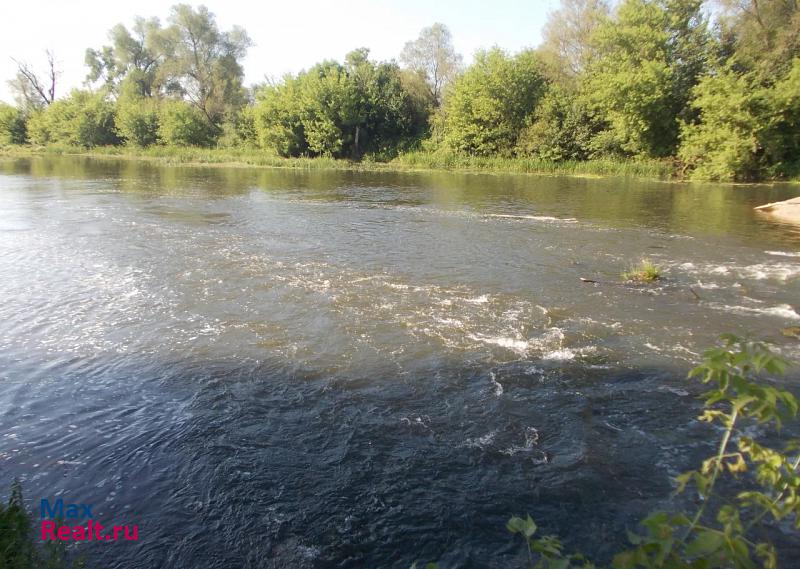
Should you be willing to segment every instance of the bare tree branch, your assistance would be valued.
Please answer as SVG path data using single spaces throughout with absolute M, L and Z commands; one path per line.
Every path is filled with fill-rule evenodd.
M 52 104 L 55 100 L 56 84 L 58 73 L 55 57 L 52 51 L 47 51 L 48 68 L 47 81 L 42 80 L 27 62 L 20 61 L 12 57 L 12 61 L 17 65 L 18 73 L 18 78 L 21 84 L 16 85 L 22 96 L 27 100 L 26 102 L 34 106 L 44 106 Z

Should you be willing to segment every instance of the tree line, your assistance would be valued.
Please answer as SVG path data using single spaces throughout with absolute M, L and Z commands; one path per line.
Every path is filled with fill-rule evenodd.
M 748 180 L 797 176 L 800 171 L 800 9 L 797 0 L 618 0 L 562 0 L 561 8 L 549 15 L 541 46 L 512 54 L 495 47 L 477 52 L 471 65 L 465 67 L 446 26 L 434 24 L 404 46 L 398 61 L 373 61 L 364 47 L 350 52 L 343 62 L 325 60 L 304 71 L 245 88 L 242 61 L 252 43 L 244 29 L 221 30 L 206 7 L 173 6 L 165 26 L 157 19 L 137 18 L 131 28 L 118 24 L 109 33 L 110 45 L 86 50 L 87 86 L 62 98 L 55 97 L 56 71 L 52 54 L 48 73 L 41 77 L 23 62 L 11 83 L 18 105 L 0 105 L 0 141 L 8 143 L 65 144 L 87 147 L 109 145 L 243 146 L 287 156 L 390 159 L 408 150 L 481 156 L 526 157 L 555 161 L 607 158 L 668 160 L 686 177 L 723 180 Z

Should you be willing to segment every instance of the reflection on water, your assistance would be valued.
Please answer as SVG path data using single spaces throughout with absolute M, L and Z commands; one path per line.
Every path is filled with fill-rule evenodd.
M 0 426 L 0 481 L 22 476 L 30 499 L 58 496 L 92 504 L 103 520 L 140 524 L 140 542 L 94 545 L 92 558 L 114 567 L 406 567 L 417 557 L 455 566 L 508 566 L 522 554 L 503 528 L 509 514 L 531 512 L 548 532 L 559 532 L 586 552 L 606 557 L 640 516 L 669 499 L 671 478 L 707 451 L 708 430 L 694 422 L 697 387 L 683 378 L 700 353 L 723 330 L 773 340 L 786 357 L 800 359 L 800 344 L 780 329 L 800 324 L 800 233 L 753 213 L 753 206 L 794 196 L 797 187 L 694 185 L 606 179 L 412 173 L 362 173 L 225 168 L 163 167 L 141 162 L 59 158 L 0 161 Z M 653 287 L 621 284 L 618 273 L 645 255 L 664 268 L 666 278 Z M 790 539 L 782 547 L 785 558 L 800 558 Z

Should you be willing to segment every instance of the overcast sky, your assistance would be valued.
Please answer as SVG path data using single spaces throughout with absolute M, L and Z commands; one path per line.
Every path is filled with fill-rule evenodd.
M 497 45 L 511 51 L 539 44 L 542 27 L 548 13 L 558 7 L 559 0 L 372 0 L 339 1 L 321 0 L 270 1 L 208 0 L 204 2 L 187 2 L 193 5 L 204 4 L 215 14 L 221 29 L 242 25 L 255 43 L 244 62 L 247 84 L 261 81 L 265 76 L 276 77 L 306 68 L 323 59 L 342 59 L 347 52 L 358 47 L 368 47 L 376 60 L 397 58 L 405 42 L 416 37 L 422 28 L 438 21 L 446 24 L 452 32 L 456 49 L 469 61 L 475 49 Z M 29 62 L 37 69 L 45 70 L 45 49 L 54 50 L 62 72 L 56 94 L 63 97 L 72 87 L 80 87 L 87 73 L 83 61 L 86 48 L 107 45 L 107 32 L 118 23 L 131 24 L 135 15 L 156 16 L 165 22 L 172 2 L 141 0 L 135 2 L 106 0 L 51 1 L 37 0 L 14 0 L 5 4 L 0 22 L 0 101 L 13 102 L 6 81 L 14 76 L 16 68 L 11 58 Z

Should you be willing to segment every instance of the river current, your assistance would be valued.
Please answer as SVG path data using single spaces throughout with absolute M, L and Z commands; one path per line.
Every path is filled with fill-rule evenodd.
M 675 476 L 709 453 L 717 433 L 695 420 L 701 388 L 685 374 L 724 331 L 770 341 L 786 357 L 800 363 L 800 342 L 780 331 L 800 324 L 800 228 L 778 224 L 752 207 L 798 195 L 797 185 L 729 186 L 599 179 L 474 174 L 341 172 L 159 166 L 142 162 L 56 157 L 0 160 L 0 495 L 19 477 L 36 520 L 40 498 L 90 504 L 103 524 L 139 524 L 139 541 L 72 545 L 90 559 L 89 567 L 140 568 L 270 567 L 313 568 L 407 567 L 414 561 L 439 560 L 442 567 L 516 567 L 526 558 L 519 542 L 504 529 L 509 516 L 531 513 L 545 533 L 561 534 L 569 547 L 606 561 L 648 511 L 669 505 Z M 619 273 L 644 257 L 661 267 L 664 278 L 652 285 L 624 284 Z M 783 559 L 800 560 L 797 536 L 777 530 Z M 793 385 L 800 376 L 795 368 L 785 380 Z

